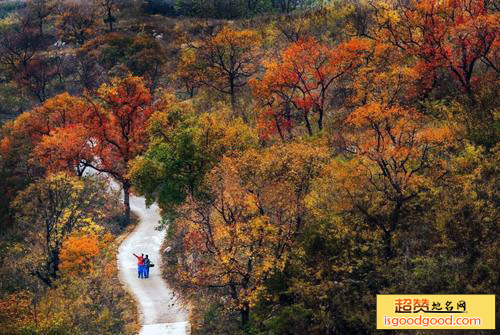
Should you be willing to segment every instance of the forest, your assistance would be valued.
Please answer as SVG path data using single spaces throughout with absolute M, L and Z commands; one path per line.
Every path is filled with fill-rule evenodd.
M 130 196 L 144 196 L 148 205 L 157 204 L 162 212 L 158 228 L 166 231 L 163 277 L 188 308 L 192 335 L 285 335 L 422 334 L 426 332 L 376 330 L 376 294 L 499 294 L 500 115 L 500 3 L 495 0 L 185 0 L 170 1 L 112 0 L 49 0 L 1 1 L 0 6 L 0 279 L 0 335 L 138 335 L 139 319 L 136 304 L 119 281 L 116 256 L 120 243 L 139 221 L 130 204 Z M 454 334 L 491 334 L 483 330 L 467 330 Z

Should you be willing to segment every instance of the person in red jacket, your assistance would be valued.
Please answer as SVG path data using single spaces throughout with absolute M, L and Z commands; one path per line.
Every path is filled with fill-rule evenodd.
M 138 266 L 138 278 L 144 278 L 144 254 L 141 254 L 141 256 L 139 256 L 134 253 L 132 254 L 137 258 L 138 262 L 137 264 Z

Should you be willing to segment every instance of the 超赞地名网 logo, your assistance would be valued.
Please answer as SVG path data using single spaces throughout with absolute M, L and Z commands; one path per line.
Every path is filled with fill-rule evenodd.
M 377 329 L 491 329 L 495 329 L 495 295 L 458 295 L 410 294 L 391 294 L 385 295 L 377 295 Z
M 466 305 L 467 305 L 465 300 L 460 300 L 456 302 L 446 299 L 442 301 L 434 299 L 420 298 L 411 299 L 409 298 L 400 298 L 395 300 L 395 313 L 417 313 L 421 312 L 426 313 L 466 313 Z

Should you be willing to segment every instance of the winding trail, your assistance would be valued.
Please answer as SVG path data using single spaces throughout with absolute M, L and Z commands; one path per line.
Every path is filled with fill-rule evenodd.
M 131 196 L 130 201 L 132 211 L 139 215 L 140 221 L 136 228 L 123 242 L 119 247 L 118 260 L 118 265 L 120 280 L 133 295 L 138 302 L 142 327 L 140 335 L 189 335 L 188 313 L 176 301 L 175 294 L 161 277 L 161 248 L 165 235 L 165 231 L 159 231 L 155 229 L 160 219 L 159 210 L 156 205 L 146 208 L 144 198 Z M 142 254 L 147 254 L 155 266 L 150 269 L 150 277 L 146 279 L 138 279 L 136 258 L 131 253 Z

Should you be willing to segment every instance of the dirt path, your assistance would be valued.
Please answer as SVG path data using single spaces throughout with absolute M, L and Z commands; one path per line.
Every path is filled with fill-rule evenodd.
M 161 277 L 160 264 L 160 249 L 166 232 L 154 230 L 160 218 L 157 205 L 146 208 L 144 198 L 138 197 L 130 197 L 131 209 L 140 216 L 140 222 L 134 231 L 124 240 L 119 249 L 118 260 L 118 266 L 121 280 L 135 297 L 138 302 L 142 327 L 140 335 L 184 335 L 189 334 L 188 313 L 180 307 L 175 298 L 175 293 L 169 288 Z M 155 267 L 151 268 L 149 279 L 138 279 L 136 260 L 132 253 L 138 254 L 143 253 L 148 255 Z

